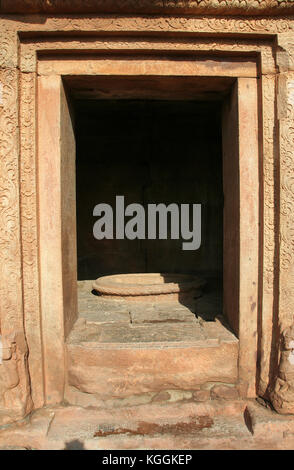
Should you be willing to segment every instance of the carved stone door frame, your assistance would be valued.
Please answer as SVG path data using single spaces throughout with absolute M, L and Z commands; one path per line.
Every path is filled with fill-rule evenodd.
M 75 80 L 81 82 L 90 76 L 99 80 L 99 76 L 136 77 L 155 76 L 163 80 L 167 77 L 205 77 L 213 83 L 219 77 L 234 78 L 235 82 L 227 99 L 228 104 L 224 113 L 223 125 L 225 186 L 225 241 L 228 237 L 231 245 L 237 227 L 238 236 L 234 255 L 238 264 L 237 273 L 227 268 L 236 261 L 226 258 L 233 255 L 225 244 L 224 260 L 225 270 L 224 289 L 229 292 L 225 297 L 235 296 L 235 303 L 226 302 L 227 315 L 239 337 L 239 386 L 241 394 L 248 397 L 256 397 L 256 374 L 259 265 L 258 261 L 259 239 L 259 173 L 257 69 L 255 59 L 243 59 L 194 56 L 179 61 L 176 57 L 163 58 L 137 57 L 127 58 L 75 57 L 59 58 L 43 56 L 38 68 L 38 125 L 37 129 L 38 143 L 38 205 L 40 264 L 41 309 L 45 387 L 45 402 L 49 404 L 62 402 L 66 377 L 65 340 L 77 316 L 76 298 L 77 294 L 76 275 L 75 202 L 75 165 L 74 136 L 69 104 L 64 85 L 68 76 L 73 87 Z M 232 187 L 229 177 L 239 181 L 234 194 Z M 230 201 L 241 205 L 233 212 Z M 236 280 L 238 285 L 232 288 Z
M 89 54 L 122 57 L 138 55 L 152 57 L 166 56 L 190 57 L 198 53 L 226 57 L 253 57 L 257 65 L 257 85 L 259 124 L 260 165 L 259 248 L 258 258 L 259 268 L 257 331 L 257 376 L 258 394 L 268 398 L 278 375 L 281 333 L 293 324 L 294 297 L 293 250 L 294 203 L 293 176 L 293 140 L 292 136 L 294 63 L 294 21 L 292 17 L 266 16 L 220 17 L 215 9 L 216 16 L 144 16 L 94 15 L 82 16 L 12 15 L 1 18 L 0 80 L 4 88 L 0 105 L 0 124 L 2 130 L 0 152 L 1 192 L 3 204 L 1 215 L 1 292 L 0 301 L 1 333 L 9 350 L 14 343 L 19 359 L 19 381 L 15 388 L 7 390 L 7 409 L 12 411 L 15 395 L 19 396 L 20 416 L 30 409 L 30 392 L 35 408 L 44 405 L 44 365 L 42 316 L 40 306 L 40 272 L 37 182 L 37 114 L 38 102 L 37 83 L 40 63 L 52 53 L 65 57 Z M 282 398 L 284 409 L 293 409 L 293 400 Z M 226 7 L 229 15 L 234 12 Z M 281 403 L 275 406 L 282 409 Z

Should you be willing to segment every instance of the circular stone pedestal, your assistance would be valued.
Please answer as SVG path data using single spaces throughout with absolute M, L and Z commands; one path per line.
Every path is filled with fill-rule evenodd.
M 186 298 L 192 299 L 201 295 L 201 288 L 206 284 L 204 280 L 196 276 L 184 274 L 156 273 L 149 273 L 141 274 L 123 274 L 100 277 L 93 282 L 93 287 L 101 296 L 118 300 L 153 301 L 162 301 L 175 300 L 180 301 Z

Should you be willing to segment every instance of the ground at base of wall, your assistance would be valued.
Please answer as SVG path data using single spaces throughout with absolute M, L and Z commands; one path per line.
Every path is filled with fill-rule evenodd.
M 0 449 L 78 450 L 153 449 L 204 449 L 208 450 L 219 449 L 294 449 L 294 416 L 283 416 L 259 404 L 255 400 L 227 402 L 220 400 L 214 400 L 204 403 L 191 402 L 172 404 L 153 404 L 114 409 L 82 408 L 73 405 L 45 408 L 36 411 L 24 420 L 15 424 L 0 428 Z

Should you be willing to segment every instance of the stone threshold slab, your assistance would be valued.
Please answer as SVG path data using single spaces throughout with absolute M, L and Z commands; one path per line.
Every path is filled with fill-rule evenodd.
M 210 322 L 172 323 L 167 322 L 160 324 L 140 324 L 112 323 L 98 324 L 85 321 L 85 319 L 80 319 L 76 324 L 67 341 L 68 344 L 81 344 L 85 347 L 92 347 L 96 348 L 103 347 L 108 345 L 122 347 L 140 347 L 153 346 L 157 347 L 188 346 L 193 346 L 202 347 L 215 346 L 223 342 L 228 343 L 238 343 L 238 339 L 219 321 Z

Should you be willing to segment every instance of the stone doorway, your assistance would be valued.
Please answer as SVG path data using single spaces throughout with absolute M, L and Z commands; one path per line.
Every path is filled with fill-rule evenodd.
M 91 396 L 92 403 L 110 398 L 123 399 L 130 395 L 150 393 L 172 389 L 197 390 L 199 386 L 208 389 L 219 382 L 238 387 L 244 396 L 255 396 L 257 306 L 257 257 L 251 255 L 258 250 L 257 224 L 258 202 L 257 86 L 255 78 L 209 77 L 132 77 L 66 76 L 47 75 L 45 60 L 41 68 L 46 72 L 39 80 L 39 93 L 48 99 L 54 115 L 58 114 L 61 125 L 59 129 L 45 117 L 40 108 L 39 140 L 40 150 L 39 181 L 43 188 L 52 185 L 48 181 L 56 170 L 59 181 L 55 208 L 52 192 L 46 196 L 42 190 L 40 206 L 56 222 L 56 211 L 60 211 L 60 227 L 55 227 L 62 249 L 59 253 L 61 271 L 56 272 L 56 263 L 41 255 L 42 270 L 54 273 L 51 286 L 62 290 L 60 304 L 56 306 L 56 313 L 61 330 L 59 355 L 65 352 L 65 368 L 59 367 L 64 379 L 57 379 L 58 372 L 53 356 L 57 354 L 56 340 L 52 351 L 49 330 L 42 324 L 49 342 L 43 341 L 52 353 L 45 361 L 49 369 L 47 385 L 52 384 L 53 394 L 48 394 L 49 399 L 60 400 L 53 395 L 64 394 L 69 402 L 83 403 Z M 207 176 L 201 195 L 208 194 L 208 186 L 219 194 L 212 204 L 216 217 L 214 234 L 204 251 L 203 260 L 212 251 L 210 266 L 202 260 L 198 262 L 204 275 L 209 280 L 206 295 L 198 300 L 198 317 L 188 305 L 181 305 L 179 311 L 152 305 L 147 314 L 153 321 L 148 323 L 142 307 L 132 312 L 113 305 L 97 305 L 97 299 L 92 294 L 84 270 L 91 270 L 96 264 L 95 257 L 81 255 L 79 269 L 76 263 L 75 215 L 76 209 L 75 186 L 75 139 L 81 145 L 75 133 L 80 128 L 82 137 L 87 139 L 86 130 L 91 132 L 87 120 L 97 112 L 97 102 L 105 115 L 105 127 L 113 105 L 123 114 L 126 107 L 145 106 L 143 131 L 148 141 L 148 115 L 156 110 L 156 118 L 167 121 L 170 114 L 175 113 L 178 119 L 191 121 L 191 113 L 204 123 L 213 134 L 211 141 L 218 171 L 214 171 L 215 185 L 209 185 Z M 103 271 L 90 277 L 121 271 L 130 249 L 115 248 L 121 257 L 121 265 L 112 265 L 111 245 L 99 251 L 100 261 Z M 152 271 L 160 271 L 157 240 L 146 258 L 146 245 L 135 262 L 145 264 L 144 269 L 128 264 L 124 272 L 150 271 L 145 262 L 151 263 Z M 55 149 L 56 161 L 46 159 L 48 135 L 52 136 L 52 129 L 58 133 L 60 146 Z M 146 155 L 131 167 L 145 178 L 150 169 Z M 183 266 L 178 265 L 175 270 L 193 272 L 193 257 L 186 252 Z M 48 254 L 48 242 L 45 238 L 49 217 L 43 218 L 41 212 L 41 246 L 43 238 Z M 49 308 L 46 299 L 51 287 L 47 278 L 42 297 L 43 311 Z M 183 184 L 180 194 L 190 198 L 191 185 Z M 85 240 L 78 228 L 78 255 Z M 102 172 L 112 171 L 112 160 L 108 154 L 108 161 Z M 170 171 L 164 174 L 173 179 L 179 170 L 171 166 Z M 79 286 L 79 308 L 77 304 L 77 288 L 76 279 L 80 276 L 84 279 Z M 47 318 L 50 324 L 54 319 L 52 302 Z M 86 183 L 77 176 L 78 193 Z M 81 152 L 77 157 L 77 169 L 85 159 Z M 204 231 L 213 223 L 211 217 L 204 224 Z M 210 173 L 208 166 L 203 165 L 202 175 Z M 107 183 L 101 194 L 99 198 L 107 195 Z M 185 128 L 186 135 L 192 131 L 187 122 Z M 240 306 L 240 297 L 247 299 Z M 84 191 L 85 201 L 90 193 Z M 118 173 L 112 172 L 113 178 L 118 177 Z M 248 317 L 248 307 L 253 314 Z M 64 351 L 64 335 L 66 339 L 66 347 Z M 224 298 L 222 303 L 222 281 Z M 181 144 L 180 137 L 175 145 Z M 85 142 L 81 147 L 86 151 Z M 55 111 L 52 105 L 55 99 Z M 242 277 L 245 268 L 246 276 Z

